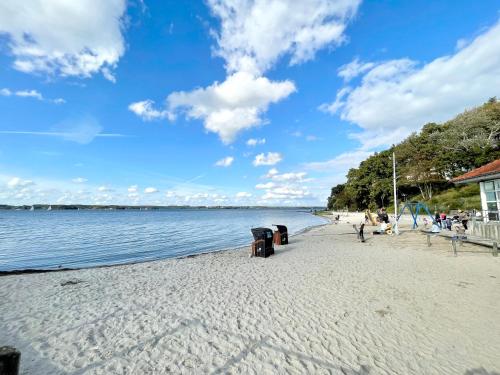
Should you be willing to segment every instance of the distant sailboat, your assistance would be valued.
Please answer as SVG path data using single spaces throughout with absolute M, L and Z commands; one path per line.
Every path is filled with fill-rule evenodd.
M 30 211 L 34 211 L 34 206 L 32 205 L 30 209 Z
M 51 205 L 49 205 L 49 208 L 48 206 L 47 211 L 51 211 L 52 209 Z

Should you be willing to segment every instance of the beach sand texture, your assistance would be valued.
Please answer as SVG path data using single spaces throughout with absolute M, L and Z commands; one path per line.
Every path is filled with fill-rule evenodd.
M 277 248 L 276 255 L 266 259 L 248 257 L 248 249 L 207 254 L 193 257 L 122 266 L 74 271 L 0 277 L 0 345 L 13 345 L 22 351 L 21 374 L 223 374 L 227 373 L 262 374 L 500 374 L 500 257 L 469 252 L 453 256 L 449 241 L 436 237 L 428 248 L 425 236 L 415 232 L 406 232 L 398 237 L 368 235 L 367 243 L 358 243 L 348 218 L 343 218 L 341 224 L 324 226 L 291 238 L 291 245 Z M 467 244 L 469 250 L 481 249 Z

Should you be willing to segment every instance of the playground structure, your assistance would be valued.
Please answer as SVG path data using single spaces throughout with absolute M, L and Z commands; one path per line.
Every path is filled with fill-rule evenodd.
M 404 212 L 407 207 L 413 219 L 413 224 L 412 229 L 416 229 L 418 226 L 417 222 L 420 211 L 423 210 L 425 215 L 426 213 L 430 218 L 432 223 L 433 221 L 434 223 L 434 218 L 426 204 L 422 202 L 406 202 L 400 211 L 399 215 L 397 216 L 397 220 L 398 222 L 400 218 Z

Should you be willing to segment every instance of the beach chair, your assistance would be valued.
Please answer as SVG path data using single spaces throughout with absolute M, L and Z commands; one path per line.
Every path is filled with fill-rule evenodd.
M 288 244 L 288 234 L 287 227 L 283 225 L 272 224 L 278 228 L 275 232 L 274 230 L 273 239 L 274 244 L 279 245 L 284 245 Z
M 252 255 L 258 257 L 267 257 L 274 254 L 273 239 L 273 233 L 271 229 L 267 228 L 252 228 L 251 231 L 255 240 L 252 244 Z

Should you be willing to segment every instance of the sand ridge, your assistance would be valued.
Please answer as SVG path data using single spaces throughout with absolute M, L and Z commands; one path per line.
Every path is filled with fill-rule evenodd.
M 405 232 L 398 237 L 368 235 L 367 243 L 358 242 L 351 226 L 353 218 L 343 218 L 342 223 L 329 225 L 292 237 L 290 245 L 277 248 L 276 255 L 266 259 L 248 257 L 247 250 L 226 251 L 193 257 L 122 266 L 53 273 L 0 277 L 0 342 L 18 347 L 22 352 L 21 374 L 221 374 L 230 373 L 253 374 L 494 374 L 500 372 L 500 259 L 487 254 L 464 253 L 454 258 L 448 241 L 435 238 L 428 249 L 425 237 L 415 232 Z

